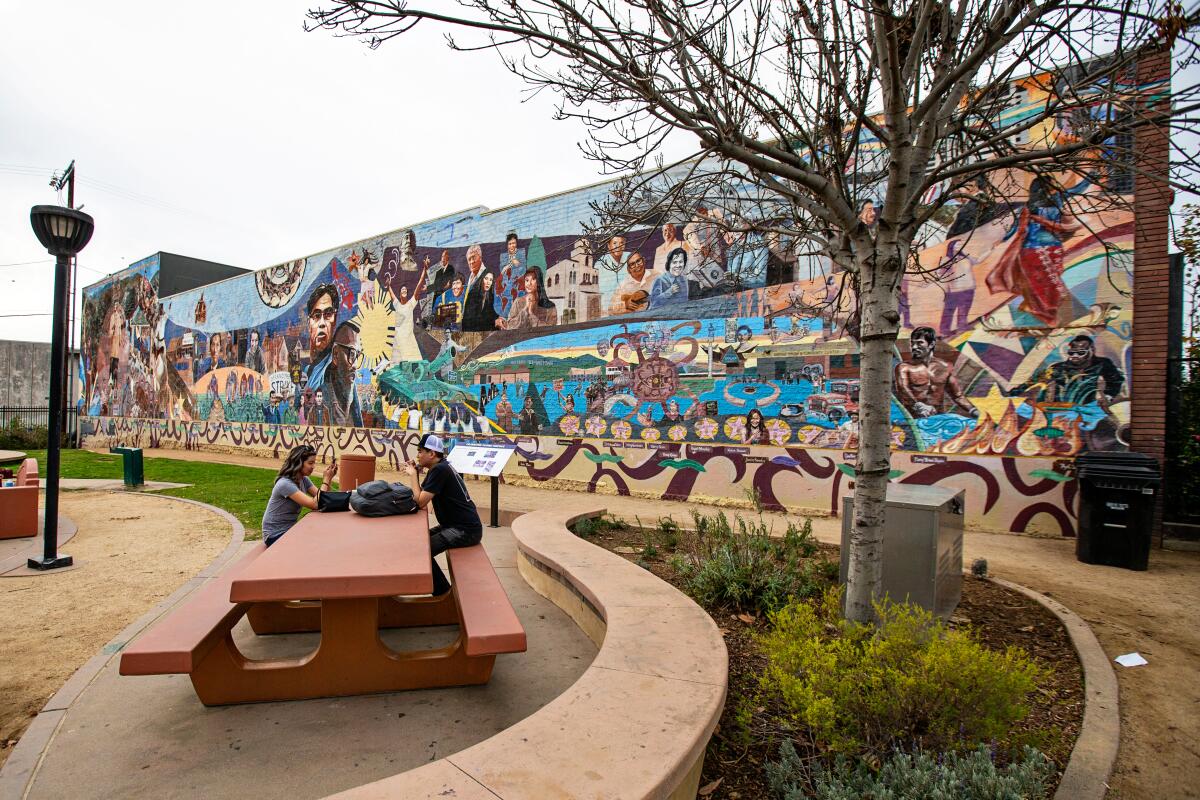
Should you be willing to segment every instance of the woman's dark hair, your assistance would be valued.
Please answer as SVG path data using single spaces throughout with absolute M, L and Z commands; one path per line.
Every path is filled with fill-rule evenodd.
M 308 458 L 316 455 L 317 451 L 314 447 L 308 444 L 301 444 L 291 449 L 278 473 L 276 478 L 287 478 L 297 482 L 300 477 L 300 472 L 304 463 Z

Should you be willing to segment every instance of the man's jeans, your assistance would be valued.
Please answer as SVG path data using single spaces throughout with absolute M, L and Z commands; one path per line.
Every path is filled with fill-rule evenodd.
M 451 585 L 436 561 L 432 558 L 449 549 L 470 546 L 480 543 L 482 536 L 482 529 L 472 532 L 466 532 L 454 527 L 439 525 L 430 530 L 430 542 L 433 582 L 433 596 L 443 595 L 450 590 Z

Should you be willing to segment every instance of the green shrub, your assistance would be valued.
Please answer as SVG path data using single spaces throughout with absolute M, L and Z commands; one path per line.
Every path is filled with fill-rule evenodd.
M 0 449 L 6 449 L 24 451 L 47 448 L 48 443 L 48 430 L 46 426 L 24 427 L 18 418 L 13 418 L 7 427 L 0 429 Z
M 783 537 L 774 537 L 763 521 L 751 522 L 739 517 L 735 529 L 723 513 L 708 516 L 692 511 L 696 530 L 679 533 L 678 551 L 671 562 L 687 593 L 705 607 L 729 607 L 765 612 L 780 608 L 792 597 L 806 597 L 818 594 L 825 589 L 832 572 L 827 559 L 814 557 L 819 550 L 808 519 L 799 527 L 790 522 Z
M 1025 702 L 1043 671 L 1025 652 L 1015 647 L 999 653 L 985 649 L 966 632 L 948 629 L 919 606 L 884 603 L 877 605 L 878 627 L 843 620 L 840 611 L 840 590 L 832 589 L 816 604 L 794 602 L 770 616 L 774 628 L 759 640 L 769 663 L 762 677 L 763 686 L 778 691 L 796 722 L 808 727 L 816 741 L 834 752 L 884 756 L 894 751 L 923 749 L 941 751 L 969 748 L 980 742 L 1003 741 L 1028 711 Z
M 832 769 L 817 769 L 812 776 L 790 742 L 782 744 L 780 762 L 766 764 L 768 783 L 772 791 L 785 800 L 1038 800 L 1047 796 L 1054 766 L 1043 754 L 1032 748 L 1025 748 L 1021 757 L 1002 767 L 997 767 L 985 745 L 963 755 L 952 753 L 936 759 L 928 753 L 919 752 L 914 756 L 895 752 L 876 773 L 861 761 L 853 765 L 840 756 Z M 804 788 L 812 784 L 811 794 Z

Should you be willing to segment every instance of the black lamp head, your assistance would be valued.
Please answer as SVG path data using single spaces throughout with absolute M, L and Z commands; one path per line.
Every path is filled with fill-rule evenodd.
M 94 231 L 94 221 L 91 216 L 81 211 L 63 207 L 47 205 L 38 205 L 31 208 L 31 224 L 39 241 L 52 256 L 74 256 L 87 245 Z

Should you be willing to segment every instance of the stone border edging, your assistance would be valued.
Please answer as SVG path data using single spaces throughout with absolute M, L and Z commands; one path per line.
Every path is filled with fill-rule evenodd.
M 105 666 L 129 641 L 217 573 L 236 553 L 244 541 L 245 529 L 236 517 L 222 509 L 194 500 L 153 493 L 143 493 L 144 496 L 192 504 L 211 511 L 231 524 L 230 542 L 209 565 L 121 631 L 73 674 L 42 708 L 18 741 L 0 771 L 0 800 L 18 800 L 23 797 L 34 777 L 45 753 L 69 708 Z
M 1019 584 L 989 576 L 988 580 L 1029 597 L 1053 613 L 1066 628 L 1083 668 L 1085 688 L 1085 707 L 1080 733 L 1055 794 L 1055 800 L 1103 800 L 1108 790 L 1108 782 L 1118 754 L 1120 725 L 1118 683 L 1110 662 L 1089 625 L 1080 617 L 1060 602 Z
M 341 800 L 459 797 L 468 800 L 571 798 L 673 799 L 696 798 L 705 749 L 723 710 L 728 682 L 728 658 L 724 640 L 710 616 L 682 592 L 620 556 L 574 536 L 565 527 L 580 518 L 601 515 L 605 510 L 593 506 L 581 511 L 534 511 L 514 521 L 519 571 L 530 586 L 567 612 L 600 647 L 595 660 L 572 686 L 534 714 L 486 740 L 438 761 L 334 795 Z

